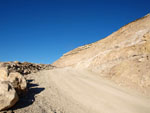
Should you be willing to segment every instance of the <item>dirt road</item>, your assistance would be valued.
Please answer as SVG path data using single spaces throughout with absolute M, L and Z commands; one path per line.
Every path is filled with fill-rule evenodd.
M 33 113 L 150 113 L 150 98 L 138 95 L 138 94 L 130 92 L 112 83 L 111 82 L 101 78 L 97 75 L 91 72 L 83 70 L 82 71 L 66 68 L 62 68 L 64 69 L 55 69 L 47 71 L 43 71 L 36 74 L 31 75 L 29 79 L 34 79 L 33 83 L 35 84 L 35 83 L 39 85 L 39 86 L 34 85 L 37 90 L 42 88 L 44 89 L 40 91 L 34 96 L 35 100 L 31 105 L 24 107 L 23 108 L 14 110 L 14 112 L 18 112 L 16 113 L 28 111 L 28 113 L 32 112 Z

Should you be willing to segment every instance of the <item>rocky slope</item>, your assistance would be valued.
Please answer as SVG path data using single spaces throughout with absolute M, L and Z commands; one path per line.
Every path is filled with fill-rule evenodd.
M 82 69 L 87 69 L 97 73 L 101 76 L 106 77 L 112 80 L 121 85 L 123 85 L 137 89 L 140 91 L 143 91 L 143 93 L 148 93 L 148 91 L 150 91 L 150 41 L 150 14 L 147 15 L 141 18 L 126 25 L 102 40 L 96 42 L 88 45 L 82 46 L 71 51 L 63 55 L 60 59 L 53 63 L 54 66 L 61 67 L 66 67 L 70 66 L 79 69 L 84 68 Z
M 13 62 L 0 62 L 0 67 L 4 67 L 8 68 L 9 72 L 18 72 L 24 75 L 31 74 L 31 73 L 35 73 L 42 70 L 49 70 L 54 68 L 55 67 L 50 64 L 38 64 L 34 63 L 24 62 L 15 61 Z

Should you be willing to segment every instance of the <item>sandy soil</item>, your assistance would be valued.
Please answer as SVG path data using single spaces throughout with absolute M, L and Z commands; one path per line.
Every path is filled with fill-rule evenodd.
M 84 70 L 77 70 L 69 68 L 65 68 L 61 69 L 55 69 L 47 71 L 42 71 L 38 73 L 30 75 L 28 77 L 30 84 L 29 92 L 28 96 L 23 98 L 13 109 L 13 112 L 18 113 L 73 113 L 150 113 L 150 99 L 149 97 L 145 97 L 135 92 L 130 91 L 124 88 L 121 88 L 115 84 L 111 83 L 111 82 L 101 78 L 97 75 L 91 72 Z

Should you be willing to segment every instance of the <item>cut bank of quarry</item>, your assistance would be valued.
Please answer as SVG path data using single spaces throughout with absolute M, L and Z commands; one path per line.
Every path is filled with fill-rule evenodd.
M 24 75 L 27 80 L 29 85 L 29 89 L 26 95 L 21 97 L 18 103 L 14 107 L 9 110 L 1 112 L 28 113 L 150 113 L 150 16 L 149 14 L 141 18 L 128 24 L 104 39 L 91 44 L 79 47 L 63 55 L 62 57 L 52 64 L 55 68 L 48 70 L 38 71 L 40 72 Z

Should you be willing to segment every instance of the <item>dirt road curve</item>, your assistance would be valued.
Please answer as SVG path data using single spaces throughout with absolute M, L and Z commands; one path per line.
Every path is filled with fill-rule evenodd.
M 14 110 L 14 112 L 25 112 L 25 111 L 34 113 L 150 113 L 150 99 L 146 97 L 140 96 L 135 93 L 130 92 L 122 89 L 118 86 L 106 80 L 102 79 L 98 76 L 97 75 L 87 71 L 79 71 L 71 69 L 56 69 L 48 71 L 43 71 L 36 74 L 31 75 L 29 79 L 34 79 L 36 80 L 32 83 L 40 85 L 38 86 L 35 85 L 36 90 L 40 89 L 39 90 L 43 88 L 44 89 L 40 91 L 34 96 L 36 101 L 32 104 L 23 108 Z

